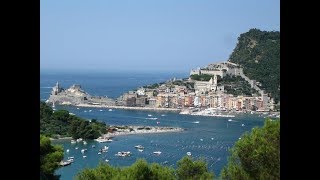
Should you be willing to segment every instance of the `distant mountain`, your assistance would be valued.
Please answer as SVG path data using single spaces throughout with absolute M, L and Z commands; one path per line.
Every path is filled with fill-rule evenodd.
M 250 29 L 248 32 L 241 34 L 238 39 L 238 43 L 229 58 L 229 62 L 232 62 L 240 65 L 243 69 L 244 74 L 250 78 L 262 83 L 258 86 L 273 97 L 276 103 L 280 100 L 280 32 L 278 31 L 262 31 L 258 29 Z

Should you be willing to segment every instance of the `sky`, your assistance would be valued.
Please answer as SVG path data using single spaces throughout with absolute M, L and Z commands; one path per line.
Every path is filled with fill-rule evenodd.
M 238 36 L 252 28 L 256 28 L 266 31 L 280 31 L 280 0 L 147 0 L 40 0 L 40 70 L 81 70 L 104 71 L 171 71 L 184 72 L 216 62 L 227 61 L 236 45 Z

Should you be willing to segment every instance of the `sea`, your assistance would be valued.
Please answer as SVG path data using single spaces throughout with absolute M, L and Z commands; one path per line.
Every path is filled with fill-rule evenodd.
M 99 163 L 108 161 L 111 165 L 120 167 L 129 166 L 141 157 L 151 163 L 157 163 L 175 168 L 177 162 L 189 152 L 194 159 L 202 159 L 206 161 L 209 169 L 217 176 L 225 165 L 230 154 L 230 149 L 235 143 L 245 132 L 249 132 L 252 128 L 263 126 L 264 120 L 263 116 L 255 114 L 235 114 L 235 117 L 207 117 L 201 116 L 181 115 L 175 112 L 159 111 L 123 110 L 119 109 L 91 108 L 80 108 L 69 106 L 56 106 L 56 109 L 65 109 L 74 114 L 85 119 L 94 119 L 105 122 L 110 125 L 132 125 L 155 126 L 167 126 L 184 128 L 184 132 L 176 132 L 152 134 L 147 134 L 120 136 L 113 138 L 114 141 L 106 143 L 99 143 L 95 141 L 87 141 L 86 146 L 82 143 L 71 144 L 69 140 L 55 140 L 52 144 L 58 144 L 64 147 L 64 161 L 70 157 L 74 157 L 74 161 L 71 165 L 59 168 L 56 172 L 60 177 L 61 180 L 71 180 L 83 169 L 96 167 Z M 43 101 L 47 100 L 50 95 L 52 87 L 58 82 L 63 88 L 67 88 L 74 84 L 80 84 L 83 89 L 90 94 L 95 95 L 116 98 L 124 93 L 145 85 L 162 82 L 174 78 L 185 78 L 189 76 L 188 72 L 181 72 L 177 73 L 167 72 L 75 72 L 65 72 L 41 71 L 40 76 L 40 99 Z M 129 151 L 133 154 L 128 157 L 119 157 L 114 155 L 120 151 Z M 107 153 L 98 154 L 99 150 L 107 145 L 109 149 Z M 145 147 L 143 152 L 138 151 L 134 146 L 141 145 Z M 161 151 L 161 155 L 155 155 L 153 151 Z M 88 149 L 83 155 L 81 149 Z

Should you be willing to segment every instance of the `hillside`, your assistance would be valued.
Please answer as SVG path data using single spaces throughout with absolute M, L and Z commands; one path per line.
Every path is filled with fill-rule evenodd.
M 235 48 L 229 58 L 230 62 L 238 64 L 243 68 L 244 74 L 250 78 L 255 80 L 261 83 L 260 88 L 264 90 L 271 95 L 274 99 L 276 103 L 280 100 L 280 32 L 278 31 L 266 32 L 268 31 L 261 31 L 258 29 L 250 29 L 249 31 L 240 35 L 238 42 Z
M 70 115 L 68 111 L 62 110 L 53 111 L 52 108 L 45 103 L 40 101 L 40 134 L 45 135 L 49 137 L 61 137 L 70 136 L 75 139 L 79 138 L 88 139 L 94 139 L 105 133 L 107 128 L 106 124 L 103 122 L 99 122 L 94 119 L 90 122 L 74 115 Z

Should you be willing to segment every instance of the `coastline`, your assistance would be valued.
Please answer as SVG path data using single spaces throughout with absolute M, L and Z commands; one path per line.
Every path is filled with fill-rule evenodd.
M 80 107 L 85 107 L 102 108 L 117 109 L 134 110 L 140 110 L 157 111 L 170 111 L 177 112 L 181 111 L 181 109 L 173 108 L 160 108 L 144 107 L 135 107 L 119 106 L 113 106 L 99 105 L 83 104 L 77 104 L 79 105 L 75 105 L 73 106 Z
M 128 126 L 128 128 L 132 128 L 133 130 L 134 131 L 129 131 L 129 129 L 121 130 L 118 129 L 117 132 L 109 133 L 103 135 L 104 138 L 111 138 L 117 136 L 131 135 L 144 134 L 152 134 L 163 133 L 180 132 L 184 131 L 184 129 L 183 128 L 175 127 L 163 127 L 145 126 Z
M 59 140 L 70 140 L 74 138 L 70 137 L 62 137 L 60 138 L 48 138 L 52 141 Z

